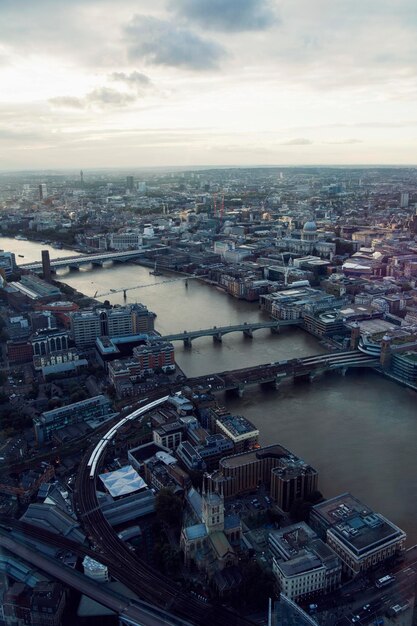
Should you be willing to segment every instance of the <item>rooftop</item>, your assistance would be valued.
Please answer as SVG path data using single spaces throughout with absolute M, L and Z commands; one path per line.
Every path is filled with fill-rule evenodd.
M 145 482 L 131 465 L 127 465 L 115 471 L 101 474 L 99 476 L 103 484 L 112 497 L 114 498 L 133 493 L 147 487 Z

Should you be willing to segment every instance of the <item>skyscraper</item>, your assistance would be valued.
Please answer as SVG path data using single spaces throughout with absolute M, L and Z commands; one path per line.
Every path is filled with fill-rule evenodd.
M 132 176 L 127 176 L 126 179 L 127 190 L 130 192 L 133 192 L 134 188 L 134 177 Z
M 40 200 L 44 200 L 47 196 L 47 187 L 46 183 L 43 183 L 39 184 L 39 198 Z

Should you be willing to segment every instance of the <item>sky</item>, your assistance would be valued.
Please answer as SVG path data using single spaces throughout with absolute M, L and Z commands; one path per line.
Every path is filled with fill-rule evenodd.
M 417 1 L 409 0 L 116 0 L 0 0 L 0 169 L 121 168 L 169 166 L 356 164 L 417 164 Z

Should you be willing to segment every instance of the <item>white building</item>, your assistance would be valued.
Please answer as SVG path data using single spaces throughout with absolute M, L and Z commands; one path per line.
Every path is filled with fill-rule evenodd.
M 116 250 L 120 250 L 139 249 L 142 245 L 142 235 L 137 232 L 124 232 L 120 233 L 114 233 L 110 235 L 110 247 Z
M 101 583 L 108 582 L 109 578 L 108 567 L 86 555 L 83 562 L 84 574 L 90 578 L 96 581 Z
M 326 593 L 335 589 L 340 585 L 342 565 L 340 560 L 331 548 L 324 543 L 305 523 L 301 522 L 270 533 L 269 538 L 269 548 L 273 557 L 273 570 L 283 594 L 292 600 L 307 597 L 320 592 Z

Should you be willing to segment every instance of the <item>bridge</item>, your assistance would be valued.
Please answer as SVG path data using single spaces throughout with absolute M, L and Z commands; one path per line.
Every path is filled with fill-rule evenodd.
M 159 626 L 163 624 L 170 626 L 192 626 L 192 623 L 179 618 L 168 611 L 139 600 L 134 600 L 110 589 L 105 585 L 99 584 L 77 571 L 44 554 L 40 553 L 38 549 L 34 549 L 32 541 L 28 536 L 23 539 L 13 538 L 4 530 L 0 530 L 0 547 L 11 553 L 54 578 L 86 595 L 100 604 L 112 610 L 128 623 L 137 626 Z M 29 532 L 36 541 L 40 541 L 60 547 L 61 537 L 57 536 L 45 538 L 42 530 L 26 525 L 25 533 Z M 101 560 L 101 556 L 88 549 L 84 549 L 77 544 L 69 547 L 66 543 L 66 548 L 81 556 L 87 551 L 93 558 Z
M 191 347 L 192 340 L 202 337 L 212 337 L 214 342 L 222 342 L 222 337 L 228 333 L 241 332 L 247 337 L 252 338 L 254 331 L 262 329 L 270 329 L 272 333 L 279 333 L 281 327 L 301 324 L 299 320 L 272 320 L 274 321 L 256 322 L 246 322 L 245 323 L 219 327 L 215 326 L 211 328 L 192 331 L 186 331 L 170 334 L 160 337 L 160 339 L 168 342 L 183 341 L 185 347 Z
M 197 377 L 187 380 L 187 385 L 194 387 L 200 386 L 209 387 L 214 391 L 236 390 L 241 397 L 246 386 L 254 384 L 273 384 L 277 389 L 284 380 L 293 381 L 297 379 L 306 378 L 312 382 L 327 371 L 339 371 L 343 376 L 349 368 L 367 367 L 376 368 L 380 364 L 378 359 L 362 353 L 358 350 L 326 354 L 303 358 L 275 362 L 268 364 Z
M 168 247 L 166 246 L 159 246 L 156 248 L 147 248 L 125 251 L 117 251 L 102 253 L 98 253 L 70 256 L 53 259 L 50 262 L 51 271 L 56 273 L 56 270 L 66 268 L 78 270 L 82 265 L 90 265 L 103 266 L 104 263 L 112 261 L 121 263 L 131 261 L 145 254 L 153 252 L 158 252 Z M 19 265 L 18 269 L 34 272 L 42 272 L 42 262 L 34 262 Z

